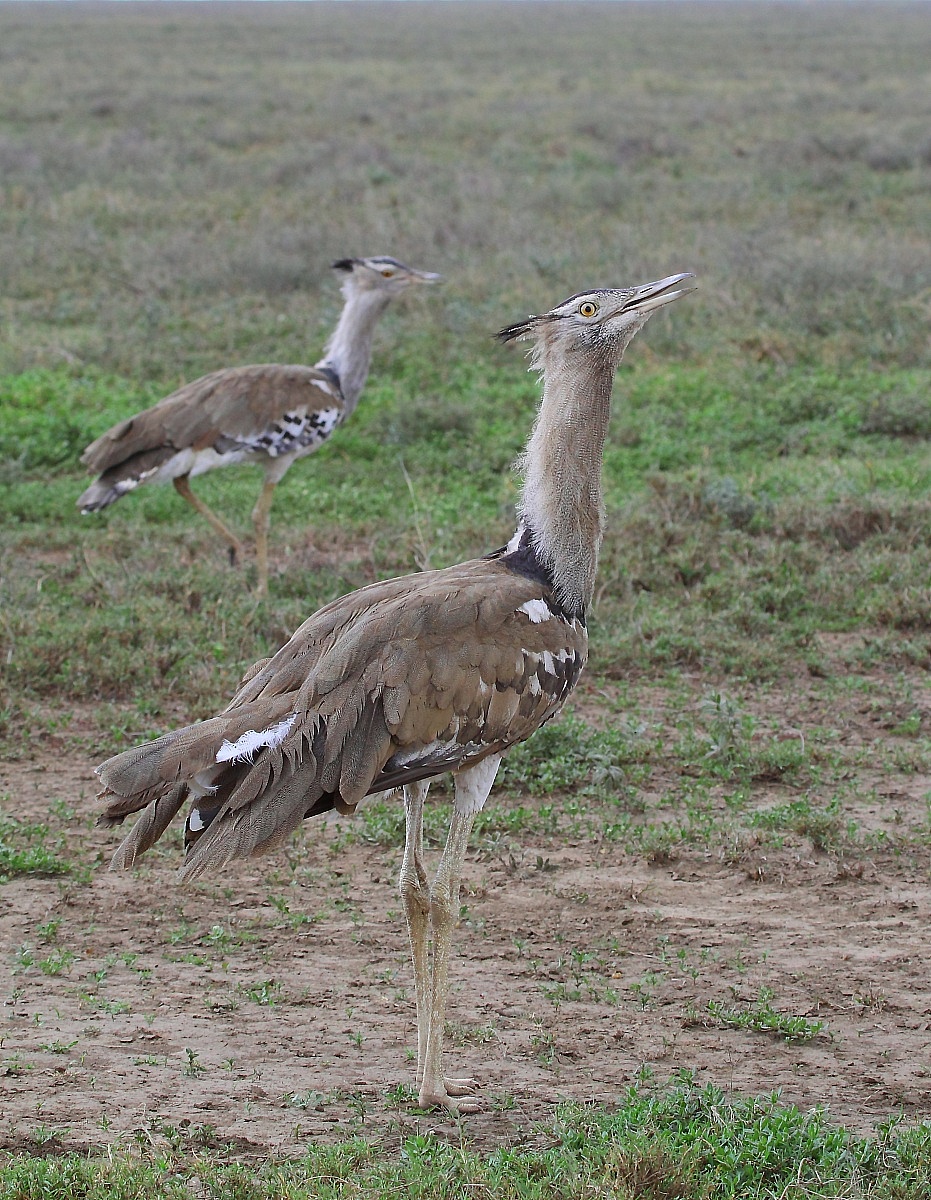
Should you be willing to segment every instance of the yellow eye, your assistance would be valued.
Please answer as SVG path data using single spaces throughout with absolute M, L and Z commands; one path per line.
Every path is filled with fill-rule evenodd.
M 580 314 L 584 317 L 589 318 L 595 315 L 597 311 L 597 306 L 591 302 L 584 302 L 580 305 L 579 310 Z
M 382 276 L 386 278 L 390 278 L 395 274 L 394 269 L 386 268 L 381 271 Z

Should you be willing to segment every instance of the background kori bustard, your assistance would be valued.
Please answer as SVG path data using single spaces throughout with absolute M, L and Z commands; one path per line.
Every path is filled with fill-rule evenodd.
M 177 492 L 208 520 L 229 548 L 232 562 L 242 557 L 243 547 L 236 533 L 190 488 L 190 478 L 219 467 L 251 462 L 263 467 L 265 480 L 252 514 L 256 542 L 257 590 L 261 596 L 267 592 L 269 519 L 274 490 L 293 462 L 317 450 L 354 411 L 368 374 L 376 325 L 392 299 L 413 285 L 437 282 L 441 276 L 408 267 L 388 255 L 368 258 L 345 258 L 332 265 L 342 276 L 343 309 L 322 357 L 314 366 L 263 364 L 221 369 L 187 384 L 148 409 L 112 427 L 85 449 L 81 462 L 101 475 L 76 502 L 84 514 L 101 510 L 144 483 L 172 481 Z
M 304 819 L 334 809 L 347 814 L 368 794 L 403 787 L 407 831 L 399 884 L 408 924 L 416 987 L 420 1104 L 475 1112 L 474 1082 L 444 1076 L 442 1049 L 451 937 L 457 916 L 461 869 L 473 820 L 486 801 L 503 754 L 560 711 L 587 658 L 586 613 L 592 599 L 603 520 L 600 477 L 614 375 L 625 348 L 652 312 L 692 290 L 681 273 L 644 286 L 588 291 L 500 332 L 501 340 L 532 339 L 534 365 L 544 377 L 541 409 L 521 462 L 524 478 L 517 530 L 505 548 L 459 565 L 373 584 L 333 602 L 308 619 L 274 657 L 254 665 L 224 712 L 112 758 L 97 769 L 107 806 L 100 822 L 112 826 L 139 809 L 145 810 L 113 857 L 112 867 L 128 867 L 155 842 L 186 803 L 184 880 L 192 880 L 237 858 L 265 852 L 281 844 Z M 456 791 L 450 830 L 433 883 L 428 885 L 422 854 L 422 811 L 432 776 L 452 771 Z

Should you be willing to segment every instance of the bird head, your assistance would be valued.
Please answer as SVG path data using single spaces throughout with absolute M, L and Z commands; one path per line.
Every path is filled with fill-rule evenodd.
M 619 289 L 598 289 L 573 295 L 546 313 L 532 316 L 500 331 L 497 336 L 503 342 L 532 339 L 534 343 L 534 365 L 542 365 L 552 351 L 564 356 L 580 353 L 617 364 L 630 341 L 654 311 L 693 290 L 693 285 L 678 286 L 694 276 L 687 271 L 652 283 Z
M 413 284 L 431 284 L 440 281 L 442 277 L 438 274 L 414 269 L 389 256 L 376 256 L 364 258 L 344 258 L 333 263 L 333 268 L 344 274 L 343 291 L 380 293 L 389 298 L 402 292 Z

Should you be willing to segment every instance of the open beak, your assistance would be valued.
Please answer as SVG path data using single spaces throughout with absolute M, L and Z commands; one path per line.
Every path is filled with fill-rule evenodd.
M 636 287 L 622 306 L 621 311 L 626 312 L 633 310 L 643 313 L 652 311 L 669 303 L 694 290 L 696 285 L 677 286 L 683 281 L 694 278 L 694 273 L 686 272 L 671 276 L 655 282 Z

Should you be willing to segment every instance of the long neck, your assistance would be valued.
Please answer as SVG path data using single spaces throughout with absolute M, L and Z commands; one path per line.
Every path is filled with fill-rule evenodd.
M 323 358 L 315 365 L 333 370 L 338 377 L 345 402 L 347 416 L 354 410 L 368 375 L 371 358 L 374 333 L 378 320 L 391 299 L 384 292 L 358 291 L 345 288 L 346 301 L 336 327 L 327 343 Z
M 520 464 L 525 474 L 522 498 L 517 511 L 523 526 L 529 529 L 538 559 L 551 571 L 557 598 L 566 611 L 584 613 L 591 603 L 603 530 L 603 506 L 601 486 L 602 456 L 609 418 L 615 361 L 590 361 L 573 366 L 563 357 L 548 363 L 545 353 L 540 357 L 544 375 L 542 407 Z

